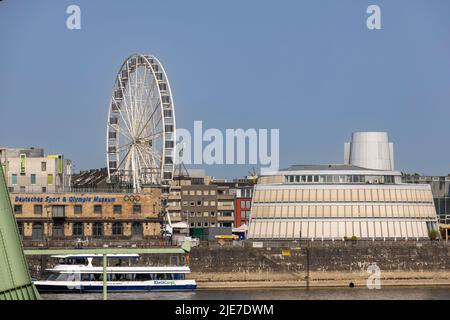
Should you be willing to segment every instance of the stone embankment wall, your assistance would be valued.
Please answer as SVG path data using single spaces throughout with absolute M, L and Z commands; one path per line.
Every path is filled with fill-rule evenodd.
M 321 242 L 276 244 L 264 243 L 263 248 L 253 248 L 249 242 L 244 246 L 229 246 L 225 247 L 217 246 L 197 247 L 192 249 L 190 260 L 191 270 L 197 272 L 299 272 L 304 271 L 309 267 L 310 271 L 366 271 L 368 266 L 374 263 L 384 271 L 429 271 L 450 270 L 450 243 L 444 242 L 428 242 Z
M 192 272 L 192 277 L 196 279 L 201 287 L 275 287 L 298 286 L 347 286 L 351 283 L 357 286 L 365 286 L 368 278 L 372 273 L 367 270 L 374 263 L 380 268 L 382 284 L 387 285 L 450 285 L 450 243 L 442 242 L 360 242 L 350 242 L 264 243 L 263 248 L 253 248 L 250 242 L 241 247 L 226 247 L 214 246 L 193 248 L 190 257 L 190 264 Z

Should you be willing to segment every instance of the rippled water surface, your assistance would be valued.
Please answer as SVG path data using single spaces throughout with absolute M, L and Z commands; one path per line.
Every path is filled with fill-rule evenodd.
M 193 292 L 156 292 L 134 293 L 112 293 L 108 294 L 108 298 L 112 300 L 207 300 L 268 300 L 272 299 L 287 300 L 319 300 L 380 299 L 397 300 L 401 299 L 450 300 L 450 287 L 388 287 L 378 290 L 371 290 L 364 288 L 315 288 L 307 290 L 303 288 L 295 289 L 224 289 L 217 290 L 205 289 L 199 289 Z M 42 294 L 42 299 L 53 300 L 98 300 L 102 299 L 102 294 Z

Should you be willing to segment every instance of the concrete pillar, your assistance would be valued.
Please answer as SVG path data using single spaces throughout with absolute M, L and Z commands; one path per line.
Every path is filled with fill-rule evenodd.
M 51 236 L 51 228 L 52 224 L 50 223 L 43 223 L 44 231 L 44 238 L 47 238 Z
M 84 235 L 87 236 L 92 236 L 92 223 L 85 223 L 84 226 Z
M 31 237 L 32 235 L 32 223 L 24 223 L 24 227 L 23 232 L 24 237 Z
M 110 223 L 105 223 L 104 226 L 104 235 L 107 236 L 111 236 L 112 234 L 112 224 Z
M 132 227 L 131 223 L 127 222 L 129 223 L 123 223 L 123 235 L 126 236 L 131 236 L 131 225 Z
M 68 237 L 72 236 L 72 223 L 66 223 L 68 222 L 64 223 L 64 236 L 66 237 Z

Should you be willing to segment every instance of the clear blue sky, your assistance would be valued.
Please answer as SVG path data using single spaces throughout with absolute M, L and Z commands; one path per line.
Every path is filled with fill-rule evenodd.
M 194 120 L 204 120 L 204 127 L 227 128 L 280 128 L 281 166 L 302 163 L 341 163 L 343 156 L 343 143 L 349 140 L 352 131 L 387 131 L 395 145 L 397 170 L 437 175 L 450 174 L 450 0 L 422 0 L 286 1 L 201 0 L 119 1 L 84 0 L 24 1 L 3 0 L 0 4 L 0 145 L 44 147 L 48 152 L 62 153 L 75 161 L 77 170 L 105 166 L 105 144 L 107 108 L 115 75 L 123 60 L 132 53 L 151 53 L 159 57 L 165 67 L 172 85 L 179 127 L 192 128 Z M 66 7 L 71 4 L 80 5 L 82 13 L 82 30 L 70 32 L 66 27 Z M 382 11 L 382 30 L 370 31 L 366 28 L 366 9 L 369 4 L 378 4 Z M 249 168 L 240 166 L 219 166 L 206 169 L 213 175 L 227 178 L 245 176 Z

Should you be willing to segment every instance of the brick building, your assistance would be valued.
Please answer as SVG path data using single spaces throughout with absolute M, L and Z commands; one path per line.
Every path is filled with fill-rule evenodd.
M 34 194 L 22 193 L 12 193 L 10 197 L 21 234 L 24 240 L 32 240 L 39 241 L 44 240 L 93 239 L 97 238 L 105 240 L 110 239 L 114 240 L 159 238 L 161 234 L 161 192 L 159 188 L 148 188 L 145 193 L 139 194 L 104 193 L 38 193 Z

